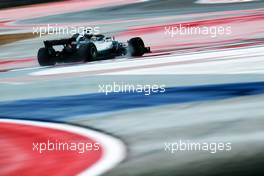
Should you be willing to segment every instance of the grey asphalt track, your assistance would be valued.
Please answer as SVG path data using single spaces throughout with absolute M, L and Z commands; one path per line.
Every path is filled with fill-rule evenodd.
M 246 3 L 217 4 L 195 4 L 193 0 L 153 0 L 137 4 L 123 5 L 115 7 L 109 7 L 85 11 L 63 14 L 58 15 L 54 15 L 47 17 L 25 20 L 20 21 L 21 24 L 26 23 L 26 24 L 49 23 L 68 23 L 72 21 L 86 21 L 84 22 L 90 21 L 107 20 L 126 19 L 124 20 L 130 19 L 141 18 L 160 17 L 172 15 L 185 15 L 195 13 L 202 13 L 222 11 L 242 10 L 259 8 L 264 6 L 264 1 L 262 0 L 254 2 Z M 138 24 L 129 24 L 132 26 L 136 26 Z M 194 15 L 193 20 L 197 18 Z M 119 30 L 116 27 L 115 30 Z

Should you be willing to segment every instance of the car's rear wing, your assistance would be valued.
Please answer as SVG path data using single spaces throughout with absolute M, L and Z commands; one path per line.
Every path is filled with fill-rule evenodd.
M 69 38 L 67 39 L 53 40 L 48 40 L 44 41 L 44 44 L 46 48 L 58 45 L 65 45 L 70 44 L 76 40 L 73 38 Z

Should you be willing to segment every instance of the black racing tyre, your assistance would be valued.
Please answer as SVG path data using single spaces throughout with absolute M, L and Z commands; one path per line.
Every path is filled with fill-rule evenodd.
M 128 42 L 129 51 L 132 57 L 133 56 L 142 56 L 145 52 L 145 45 L 143 41 L 140 37 L 137 37 L 130 39 Z
M 79 51 L 79 53 L 81 57 L 85 62 L 94 61 L 96 60 L 97 56 L 98 52 L 97 54 L 97 49 L 95 45 L 92 43 L 87 43 L 89 44 L 84 44 L 80 46 Z
M 38 61 L 40 66 L 51 66 L 56 64 L 56 62 L 54 58 L 53 59 L 47 48 L 40 48 L 38 51 Z

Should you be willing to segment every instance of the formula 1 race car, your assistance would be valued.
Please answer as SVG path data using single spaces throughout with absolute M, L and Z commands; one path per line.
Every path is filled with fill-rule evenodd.
M 87 62 L 103 59 L 113 58 L 119 56 L 126 55 L 128 54 L 134 57 L 141 56 L 147 53 L 151 52 L 149 47 L 145 47 L 143 40 L 139 37 L 132 38 L 128 42 L 124 43 L 116 41 L 113 37 L 106 37 L 100 34 L 96 35 L 86 33 L 84 34 L 80 34 L 76 33 L 71 38 L 56 40 L 50 40 L 44 41 L 45 47 L 39 49 L 38 54 L 38 61 L 41 66 L 47 66 L 54 65 L 57 63 L 78 62 L 82 61 Z M 62 45 L 63 47 L 61 51 L 55 51 L 54 46 Z

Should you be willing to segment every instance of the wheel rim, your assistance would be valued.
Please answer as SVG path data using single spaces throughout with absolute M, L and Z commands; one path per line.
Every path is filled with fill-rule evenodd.
M 96 57 L 96 51 L 95 47 L 91 47 L 91 54 L 93 58 Z

